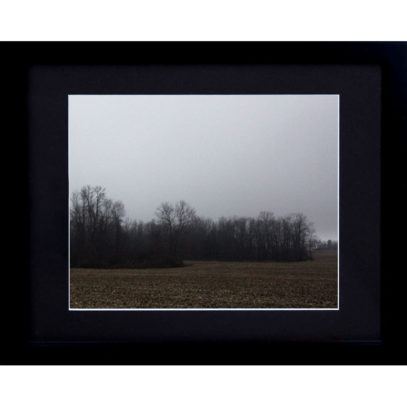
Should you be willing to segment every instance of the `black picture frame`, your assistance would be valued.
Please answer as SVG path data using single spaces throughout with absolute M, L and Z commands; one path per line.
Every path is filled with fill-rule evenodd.
M 10 324 L 1 356 L 6 363 L 41 364 L 231 364 L 284 364 L 401 363 L 406 360 L 406 353 L 398 336 L 402 305 L 402 276 L 391 253 L 402 247 L 391 228 L 393 215 L 401 213 L 401 207 L 389 202 L 391 188 L 401 188 L 396 176 L 401 173 L 397 161 L 406 128 L 406 43 L 2 43 L 2 53 L 10 63 L 4 68 L 11 104 L 9 119 L 14 130 L 26 137 L 27 144 L 25 169 L 28 175 L 24 216 L 27 256 L 25 267 L 20 267 L 15 283 L 22 288 L 12 301 L 18 305 L 9 312 Z M 340 263 L 347 277 L 339 284 L 345 284 L 341 300 L 347 302 L 340 324 L 332 321 L 332 315 L 272 314 L 274 331 L 268 328 L 269 317 L 260 312 L 215 314 L 153 314 L 105 313 L 101 316 L 67 318 L 61 305 L 64 286 L 61 269 L 67 260 L 67 187 L 67 134 L 66 95 L 70 93 L 230 93 L 316 93 L 315 88 L 322 89 L 321 93 L 337 92 L 341 95 L 340 242 Z M 386 232 L 395 238 L 387 247 L 381 238 Z M 370 300 L 365 302 L 361 293 L 366 289 Z M 383 171 L 381 163 L 390 158 Z

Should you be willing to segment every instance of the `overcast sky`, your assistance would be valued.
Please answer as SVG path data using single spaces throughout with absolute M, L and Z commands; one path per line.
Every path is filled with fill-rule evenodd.
M 313 223 L 317 234 L 321 239 L 337 239 L 338 139 L 338 111 L 339 97 L 335 95 L 190 95 L 75 95 L 69 97 L 69 165 L 70 191 L 76 191 L 86 184 L 106 187 L 108 198 L 124 202 L 127 218 L 150 221 L 160 203 L 184 200 L 194 207 L 199 215 L 216 219 L 222 216 L 257 216 L 260 211 L 267 210 L 278 216 L 302 211 Z

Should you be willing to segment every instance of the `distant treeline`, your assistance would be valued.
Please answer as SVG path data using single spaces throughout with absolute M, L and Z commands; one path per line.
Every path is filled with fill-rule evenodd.
M 124 220 L 125 213 L 124 206 L 120 201 L 113 201 L 106 196 L 105 189 L 99 186 L 93 187 L 87 186 L 72 194 L 70 214 L 70 258 L 72 267 L 170 267 L 183 265 L 182 259 L 195 260 L 266 261 L 301 261 L 311 259 L 311 251 L 315 246 L 312 227 L 303 214 L 298 214 L 282 217 L 276 217 L 270 212 L 261 212 L 257 218 L 245 217 L 223 217 L 216 221 L 199 217 L 191 207 L 183 201 L 174 204 L 164 203 L 159 206 L 156 212 L 156 218 L 148 222 Z
M 338 242 L 333 240 L 329 240 L 325 241 L 316 240 L 313 245 L 316 250 L 337 250 L 338 248 Z

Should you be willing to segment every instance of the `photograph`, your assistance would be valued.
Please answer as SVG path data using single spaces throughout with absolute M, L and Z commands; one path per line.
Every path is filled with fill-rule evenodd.
M 340 310 L 339 283 L 339 114 L 340 98 L 338 94 L 235 94 L 123 95 L 69 94 L 68 99 L 69 221 L 68 309 L 72 311 L 116 310 L 121 311 L 219 310 L 234 311 L 263 310 L 310 310 Z

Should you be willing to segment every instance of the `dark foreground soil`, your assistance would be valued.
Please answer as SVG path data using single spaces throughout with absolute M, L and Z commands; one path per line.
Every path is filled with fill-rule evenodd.
M 70 308 L 337 308 L 337 251 L 322 251 L 314 254 L 314 261 L 284 263 L 278 262 L 240 262 L 186 261 L 187 267 L 159 269 L 84 269 L 72 268 L 70 275 L 71 290 Z

